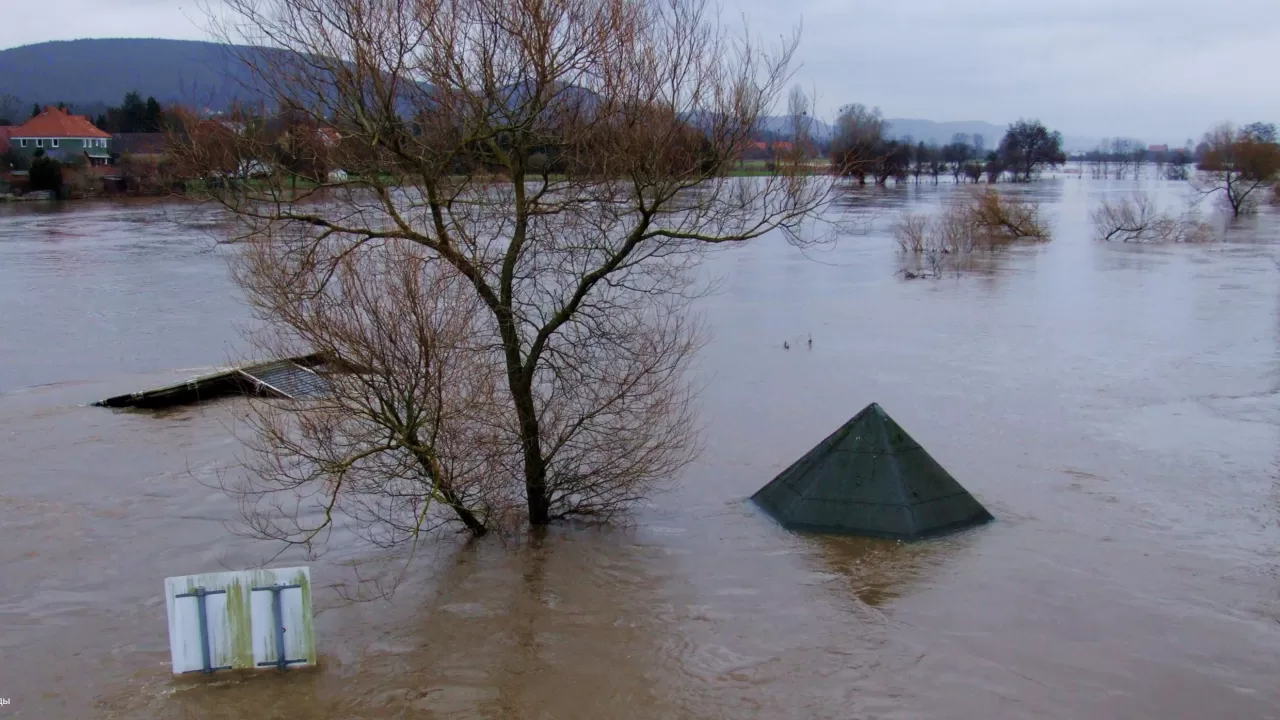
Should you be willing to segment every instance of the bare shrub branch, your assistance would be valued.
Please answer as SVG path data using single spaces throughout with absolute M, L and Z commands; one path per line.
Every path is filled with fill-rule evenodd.
M 1162 243 L 1167 242 L 1204 242 L 1212 240 L 1214 236 L 1212 227 L 1190 214 L 1179 217 L 1159 210 L 1147 194 L 1139 192 L 1114 200 L 1105 200 L 1092 212 L 1091 217 L 1099 240 L 1109 241 Z
M 945 263 L 944 258 L 966 256 L 979 249 L 994 250 L 1019 241 L 1047 241 L 1050 237 L 1038 204 L 1005 197 L 993 189 L 966 193 L 962 201 L 950 204 L 940 215 L 933 217 L 916 214 L 904 214 L 892 227 L 893 236 L 902 253 L 921 257 L 928 266 L 927 274 L 937 276 Z
M 919 253 L 924 251 L 930 239 L 930 231 L 934 221 L 929 216 L 921 214 L 904 214 L 892 227 L 893 236 L 901 251 L 908 253 Z
M 417 538 L 423 530 L 455 522 L 477 535 L 485 533 L 518 498 L 495 482 L 507 468 L 502 442 L 504 431 L 497 395 L 503 378 L 501 364 L 485 338 L 486 319 L 482 306 L 453 269 L 414 247 L 370 243 L 346 254 L 327 273 L 329 280 L 301 297 L 293 284 L 308 274 L 285 245 L 257 237 L 243 247 L 234 271 L 266 326 L 251 336 L 257 351 L 278 357 L 317 350 L 334 361 L 317 369 L 333 391 L 322 398 L 305 401 L 257 401 L 250 407 L 245 478 L 230 489 L 241 498 L 248 523 L 258 534 L 292 543 L 309 544 L 344 517 L 354 521 L 354 529 L 382 547 Z
M 966 209 L 971 222 L 990 242 L 1010 242 L 1022 240 L 1045 241 L 1049 239 L 1048 227 L 1042 218 L 1038 202 L 1020 200 L 989 189 L 973 196 Z

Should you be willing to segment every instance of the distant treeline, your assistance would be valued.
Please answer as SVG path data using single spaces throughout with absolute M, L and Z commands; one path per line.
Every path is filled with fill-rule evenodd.
M 1087 164 L 1093 177 L 1122 179 L 1139 176 L 1145 167 L 1153 167 L 1157 177 L 1173 180 L 1185 180 L 1189 178 L 1191 168 L 1197 164 L 1203 164 L 1214 149 L 1211 134 L 1197 144 L 1188 139 L 1183 147 L 1150 146 L 1138 140 L 1117 138 L 1104 140 L 1093 150 L 1074 154 L 1070 159 Z M 1240 135 L 1262 145 L 1273 145 L 1278 141 L 1275 124 L 1255 122 L 1238 129 Z
M 883 185 L 890 179 L 901 182 L 913 177 L 918 183 L 922 176 L 930 176 L 936 183 L 940 176 L 950 174 L 959 183 L 963 178 L 976 183 L 985 176 L 989 182 L 996 182 L 1003 177 L 1022 182 L 1031 180 L 1042 168 L 1056 166 L 1066 161 L 1060 133 L 1049 130 L 1037 120 L 1021 120 L 1011 125 L 997 147 L 987 151 L 984 137 L 957 133 L 947 145 L 914 141 L 910 138 L 890 138 L 886 136 L 887 125 L 879 109 L 855 104 L 841 108 L 829 150 L 832 171 L 863 184 L 870 180 Z

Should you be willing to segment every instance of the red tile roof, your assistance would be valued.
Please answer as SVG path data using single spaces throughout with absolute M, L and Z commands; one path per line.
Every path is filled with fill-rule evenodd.
M 97 128 L 83 116 L 71 115 L 64 110 L 53 107 L 46 107 L 40 114 L 31 118 L 21 125 L 12 129 L 11 137 L 28 138 L 100 138 L 109 139 L 111 135 Z

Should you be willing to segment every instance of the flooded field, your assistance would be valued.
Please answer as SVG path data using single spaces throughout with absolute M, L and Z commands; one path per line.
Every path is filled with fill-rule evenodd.
M 904 280 L 887 225 L 899 211 L 934 208 L 954 186 L 868 190 L 840 206 L 877 216 L 874 229 L 807 256 L 774 238 L 711 258 L 722 289 L 701 304 L 715 337 L 699 362 L 707 452 L 672 491 L 610 529 L 557 528 L 540 541 L 440 542 L 412 560 L 391 600 L 353 601 L 360 580 L 388 570 L 368 549 L 340 536 L 312 566 L 322 667 L 312 671 L 175 681 L 170 677 L 162 581 L 165 576 L 252 566 L 279 549 L 232 533 L 237 506 L 212 486 L 236 459 L 237 400 L 154 414 L 85 407 L 92 400 L 168 382 L 237 356 L 246 316 L 212 239 L 216 218 L 177 204 L 0 205 L 0 699 L 0 718 L 309 718 L 1208 718 L 1280 718 L 1280 267 L 1280 215 L 1270 208 L 1232 228 L 1223 243 L 1128 247 L 1093 241 L 1088 212 L 1103 196 L 1131 191 L 1136 184 L 1066 177 L 1015 189 L 1044 201 L 1055 240 L 990 256 L 964 272 L 933 280 Z M 744 498 L 872 400 L 877 401 L 997 516 L 996 523 L 944 540 L 914 545 L 786 534 Z M 1142 185 L 1176 204 L 1179 186 L 1146 180 Z

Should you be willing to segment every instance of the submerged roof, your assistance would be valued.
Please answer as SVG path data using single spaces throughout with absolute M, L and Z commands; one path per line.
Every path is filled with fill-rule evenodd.
M 992 520 L 992 516 L 875 402 L 868 406 L 751 497 L 788 529 L 909 539 L 916 539 L 950 532 Z
M 300 400 L 319 398 L 329 394 L 331 387 L 327 374 L 334 368 L 326 364 L 324 354 L 313 354 L 223 369 L 179 383 L 150 390 L 111 397 L 91 404 L 104 407 L 130 407 L 154 409 L 197 402 L 230 395 L 255 395 Z

